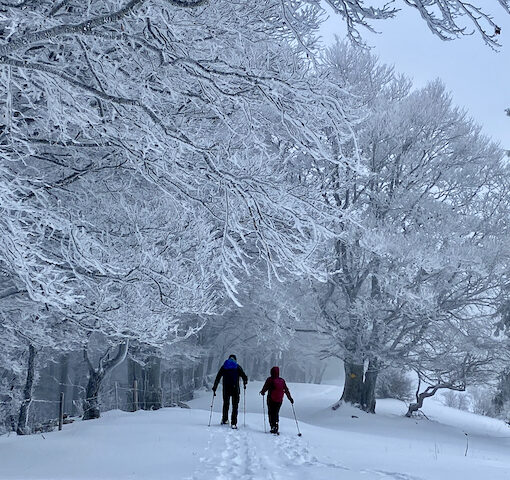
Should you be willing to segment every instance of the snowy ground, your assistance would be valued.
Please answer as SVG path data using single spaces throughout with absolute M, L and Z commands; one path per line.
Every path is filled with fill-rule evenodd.
M 429 400 L 424 410 L 429 419 L 412 420 L 401 417 L 406 408 L 400 401 L 378 400 L 378 415 L 369 415 L 345 406 L 334 412 L 328 407 L 337 400 L 340 392 L 339 386 L 290 384 L 303 437 L 298 437 L 290 405 L 286 400 L 281 411 L 281 436 L 265 435 L 259 382 L 252 382 L 248 386 L 246 424 L 243 428 L 242 400 L 240 406 L 239 431 L 219 425 L 221 403 L 219 395 L 215 402 L 212 427 L 207 427 L 211 394 L 201 391 L 198 398 L 190 402 L 191 410 L 175 408 L 151 412 L 108 412 L 99 420 L 66 425 L 63 431 L 25 437 L 7 436 L 0 437 L 0 479 L 48 480 L 67 479 L 88 479 L 251 480 L 264 479 L 327 480 L 331 479 L 364 480 L 449 480 L 510 479 L 510 428 L 502 422 L 448 408 Z M 466 440 L 470 443 L 466 457 Z

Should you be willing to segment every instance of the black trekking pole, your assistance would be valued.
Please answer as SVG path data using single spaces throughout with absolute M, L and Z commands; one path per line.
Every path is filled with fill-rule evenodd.
M 246 386 L 244 386 L 243 406 L 243 427 L 246 427 Z
M 265 401 L 264 395 L 262 395 L 263 409 L 264 428 L 264 433 L 267 433 L 266 424 L 265 410 L 265 406 L 264 399 Z
M 302 436 L 301 432 L 300 432 L 298 423 L 294 407 L 293 403 L 291 403 L 292 408 L 296 424 L 298 433 L 298 436 Z
M 208 426 L 210 427 L 211 426 L 211 422 L 213 409 L 214 400 L 215 396 L 215 392 L 213 392 L 213 395 L 210 410 L 210 414 Z

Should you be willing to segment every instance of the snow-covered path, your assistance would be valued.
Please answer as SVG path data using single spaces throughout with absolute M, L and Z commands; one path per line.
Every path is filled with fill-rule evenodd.
M 192 476 L 191 480 L 205 480 L 209 479 L 222 480 L 238 479 L 243 480 L 271 480 L 300 479 L 304 478 L 313 479 L 336 478 L 335 471 L 339 469 L 344 471 L 349 469 L 339 464 L 321 462 L 318 458 L 310 453 L 307 441 L 293 434 L 283 433 L 278 436 L 254 430 L 248 426 L 235 431 L 227 427 L 211 427 L 209 445 L 198 469 Z
M 221 404 L 219 399 L 215 402 L 212 426 L 208 427 L 211 392 L 202 392 L 190 403 L 191 409 L 168 408 L 153 412 L 108 412 L 99 420 L 66 425 L 63 431 L 25 437 L 7 436 L 0 437 L 0 480 L 308 480 L 478 480 L 485 478 L 492 480 L 510 480 L 510 428 L 502 422 L 445 407 L 430 401 L 427 413 L 431 420 L 412 420 L 401 417 L 406 406 L 394 400 L 378 401 L 378 415 L 369 415 L 344 405 L 334 413 L 329 407 L 338 397 L 338 386 L 293 384 L 290 388 L 295 399 L 302 437 L 298 437 L 295 423 L 288 401 L 282 407 L 279 436 L 265 433 L 259 384 L 254 382 L 249 385 L 246 401 L 247 409 L 245 428 L 241 405 L 238 431 L 219 425 Z

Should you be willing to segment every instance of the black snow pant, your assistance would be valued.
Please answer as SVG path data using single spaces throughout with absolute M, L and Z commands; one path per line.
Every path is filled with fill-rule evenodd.
M 237 425 L 238 410 L 238 406 L 240 398 L 240 389 L 235 389 L 227 388 L 223 387 L 223 404 L 222 423 L 227 423 L 228 419 L 230 399 L 232 399 L 232 410 L 231 425 Z
M 279 419 L 279 412 L 282 405 L 282 402 L 275 402 L 270 399 L 270 395 L 269 394 L 267 400 L 268 412 L 269 422 L 271 429 L 278 429 Z

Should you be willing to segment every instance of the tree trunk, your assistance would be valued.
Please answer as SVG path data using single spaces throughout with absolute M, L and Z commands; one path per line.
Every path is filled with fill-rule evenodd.
M 134 380 L 140 380 L 139 366 L 133 359 L 129 357 L 127 361 L 128 361 L 127 366 L 127 380 L 128 386 L 127 397 L 127 401 L 128 411 L 133 412 L 137 409 L 135 407 L 134 396 L 134 391 L 132 390 L 134 382 Z
M 100 417 L 99 400 L 99 393 L 102 381 L 104 378 L 104 374 L 100 372 L 94 370 L 89 372 L 89 376 L 87 385 L 86 390 L 86 396 L 83 405 L 83 420 L 95 419 Z
M 146 382 L 144 409 L 148 410 L 154 410 L 162 408 L 161 387 L 161 359 L 154 356 L 149 359 L 148 364 L 145 369 L 145 376 Z
M 345 377 L 344 388 L 341 399 L 342 401 L 358 405 L 362 405 L 363 380 L 364 368 L 363 364 L 358 364 L 345 361 L 344 364 Z
M 181 370 L 181 380 L 180 397 L 180 401 L 187 401 L 193 399 L 193 367 L 189 368 L 183 367 Z
M 374 357 L 370 358 L 364 380 L 362 396 L 361 408 L 368 413 L 375 413 L 376 402 L 375 395 L 376 384 L 379 371 L 379 366 L 378 359 Z M 378 274 L 372 273 L 371 280 L 371 296 L 373 300 L 377 302 L 380 299 L 381 293 L 379 282 L 377 275 Z M 377 315 L 373 319 L 373 325 L 371 335 L 371 343 L 374 345 L 379 345 L 379 327 Z M 373 267 L 374 271 L 377 271 L 380 263 L 376 261 Z
M 195 371 L 195 376 L 194 389 L 197 390 L 204 386 L 205 382 L 205 363 L 204 361 L 200 361 L 197 366 L 196 370 Z
M 314 383 L 319 384 L 323 383 L 322 382 L 323 376 L 325 372 L 326 368 L 325 364 L 321 366 L 317 366 L 315 371 L 314 378 Z
M 379 372 L 379 368 L 377 359 L 373 358 L 369 362 L 363 385 L 361 408 L 365 411 L 369 413 L 375 413 L 376 402 L 375 393 L 377 378 Z
M 425 395 L 425 393 L 419 394 L 417 396 L 417 401 L 409 405 L 408 410 L 405 416 L 409 418 L 413 415 L 412 414 L 422 408 L 424 400 L 426 397 L 431 396 L 435 394 L 435 392 L 432 393 L 428 395 Z
M 74 376 L 72 391 L 71 411 L 71 415 L 75 416 L 80 414 L 78 406 L 79 406 L 81 397 L 81 388 L 80 382 L 82 379 L 79 371 L 80 369 L 76 369 Z
M 429 397 L 434 396 L 438 390 L 443 389 L 448 389 L 458 391 L 465 391 L 465 385 L 459 385 L 455 386 L 450 383 L 438 383 L 428 387 L 421 393 L 419 393 L 420 384 L 416 393 L 416 402 L 409 405 L 408 410 L 405 416 L 407 417 L 411 417 L 413 413 L 417 411 L 422 408 L 424 400 Z
M 69 367 L 69 354 L 67 353 L 61 356 L 60 367 L 60 375 L 59 384 L 60 392 L 64 393 L 64 411 L 69 411 L 68 409 L 66 410 L 66 403 L 69 404 L 70 399 L 70 395 L 68 394 L 69 390 L 69 386 L 70 382 L 68 377 Z
M 256 356 L 252 364 L 252 368 L 251 375 L 252 379 L 258 379 L 260 380 L 264 377 L 261 375 L 260 368 L 260 360 Z
M 30 430 L 28 426 L 28 416 L 29 410 L 32 400 L 33 386 L 35 374 L 35 362 L 36 352 L 35 347 L 31 344 L 29 344 L 29 354 L 27 368 L 27 377 L 24 389 L 23 396 L 24 397 L 20 407 L 17 429 L 17 435 L 25 435 L 30 433 Z
M 83 420 L 95 419 L 100 417 L 99 402 L 99 393 L 102 382 L 106 375 L 125 360 L 128 349 L 128 342 L 120 345 L 117 353 L 115 357 L 109 360 L 109 349 L 102 358 L 100 358 L 97 369 L 93 366 L 88 356 L 87 349 L 84 350 L 84 356 L 87 361 L 89 368 L 89 376 L 86 391 L 86 396 L 83 405 Z
M 207 375 L 211 375 L 213 372 L 213 365 L 214 357 L 211 353 L 208 358 L 207 369 Z

